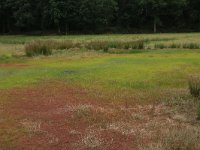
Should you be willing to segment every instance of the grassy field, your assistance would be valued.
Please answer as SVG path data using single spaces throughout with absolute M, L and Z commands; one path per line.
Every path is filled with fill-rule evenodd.
M 197 119 L 197 110 L 200 106 L 199 99 L 191 96 L 188 86 L 188 81 L 191 75 L 200 75 L 200 33 L 185 33 L 183 34 L 153 34 L 119 35 L 49 36 L 0 36 L 0 149 L 134 149 L 149 150 L 162 149 L 166 150 L 177 149 L 200 149 L 200 123 Z M 74 47 L 67 49 L 53 49 L 53 54 L 49 56 L 26 57 L 25 52 L 25 45 L 33 41 L 33 40 L 70 41 L 83 44 L 93 41 L 111 42 L 144 40 L 144 49 L 126 49 L 112 48 L 107 51 L 101 50 L 94 50 L 83 47 Z

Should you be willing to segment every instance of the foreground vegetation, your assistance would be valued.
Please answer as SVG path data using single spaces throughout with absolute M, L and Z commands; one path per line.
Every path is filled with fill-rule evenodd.
M 0 36 L 0 138 L 0 149 L 12 149 L 16 148 L 23 149 L 38 149 L 38 147 L 45 149 L 52 149 L 55 145 L 60 148 L 77 149 L 130 149 L 134 148 L 139 149 L 199 149 L 199 138 L 200 132 L 198 119 L 200 118 L 199 108 L 200 104 L 199 98 L 200 54 L 199 47 L 160 47 L 155 45 L 161 44 L 166 45 L 176 44 L 181 45 L 200 44 L 200 34 L 171 34 L 139 35 L 113 35 L 91 36 L 52 36 L 48 37 L 14 36 Z M 28 52 L 34 52 L 39 50 L 39 52 L 33 53 Z

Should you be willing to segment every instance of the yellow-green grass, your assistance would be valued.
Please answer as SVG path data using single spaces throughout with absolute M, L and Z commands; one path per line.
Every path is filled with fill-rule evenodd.
M 7 89 L 15 87 L 29 86 L 34 83 L 40 83 L 41 81 L 50 79 L 57 80 L 62 80 L 68 83 L 90 89 L 102 89 L 105 91 L 119 90 L 144 91 L 153 91 L 169 89 L 178 89 L 187 88 L 188 75 L 200 73 L 200 50 L 174 49 L 170 49 L 154 50 L 153 47 L 156 43 L 162 43 L 166 44 L 170 43 L 190 43 L 194 42 L 200 44 L 200 33 L 183 33 L 181 34 L 152 34 L 118 35 L 96 35 L 52 36 L 0 36 L 0 89 Z M 74 42 L 85 42 L 93 40 L 118 41 L 144 40 L 146 44 L 146 48 L 151 48 L 151 50 L 134 50 L 127 54 L 120 51 L 119 54 L 109 53 L 104 53 L 101 51 L 96 51 L 84 49 L 55 50 L 53 56 L 44 57 L 42 56 L 31 58 L 26 58 L 24 51 L 24 44 L 34 40 L 70 40 Z M 21 66 L 17 64 L 23 64 L 26 66 Z M 10 64 L 8 67 L 4 64 Z
M 187 79 L 190 74 L 199 73 L 200 71 L 200 55 L 199 51 L 195 50 L 180 51 L 172 50 L 151 50 L 133 54 L 123 54 L 119 55 L 111 54 L 104 55 L 92 58 L 80 58 L 72 60 L 65 56 L 59 57 L 58 56 L 33 58 L 30 59 L 26 58 L 22 59 L 21 63 L 28 65 L 24 67 L 16 66 L 12 66 L 12 65 L 8 67 L 2 66 L 0 72 L 0 88 L 8 88 L 12 87 L 25 85 L 42 80 L 51 79 L 62 79 L 70 82 L 75 84 L 79 84 L 90 87 L 90 86 L 95 87 L 102 87 L 110 89 L 115 88 L 140 89 L 173 88 L 182 88 L 187 86 Z
M 23 44 L 29 42 L 33 40 L 65 40 L 82 41 L 101 40 L 111 41 L 122 40 L 126 41 L 129 40 L 139 39 L 143 39 L 150 42 L 159 42 L 163 41 L 168 42 L 166 41 L 185 42 L 200 42 L 200 33 L 177 33 L 175 34 L 121 34 L 123 35 L 119 34 L 97 35 L 81 35 L 61 36 L 27 36 L 21 35 L 15 36 L 0 36 L 0 43 L 7 44 Z

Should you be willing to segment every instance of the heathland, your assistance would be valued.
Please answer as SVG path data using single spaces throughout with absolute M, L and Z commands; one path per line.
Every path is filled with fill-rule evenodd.
M 198 120 L 200 117 L 200 103 L 199 99 L 200 91 L 200 33 L 183 33 L 181 34 L 157 34 L 103 35 L 53 36 L 0 36 L 0 149 L 120 149 L 162 149 L 166 150 L 177 149 L 194 149 L 198 150 L 200 147 L 200 125 Z

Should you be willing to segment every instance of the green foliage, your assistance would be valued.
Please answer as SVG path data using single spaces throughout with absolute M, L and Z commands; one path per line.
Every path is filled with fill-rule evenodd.
M 0 16 L 1 20 L 0 25 L 0 33 L 25 33 L 29 32 L 39 34 L 55 32 L 65 34 L 70 32 L 73 33 L 100 33 L 104 32 L 108 33 L 113 32 L 124 32 L 128 33 L 132 32 L 161 31 L 191 31 L 195 30 L 198 31 L 200 22 L 199 15 L 200 11 L 198 7 L 200 3 L 198 0 L 178 0 L 174 1 L 170 0 L 132 0 L 127 1 L 117 0 L 41 0 L 0 0 Z M 163 30 L 159 30 L 161 26 Z
M 189 80 L 189 87 L 191 95 L 193 95 L 195 97 L 199 97 L 200 95 L 200 76 L 198 75 L 192 75 Z

